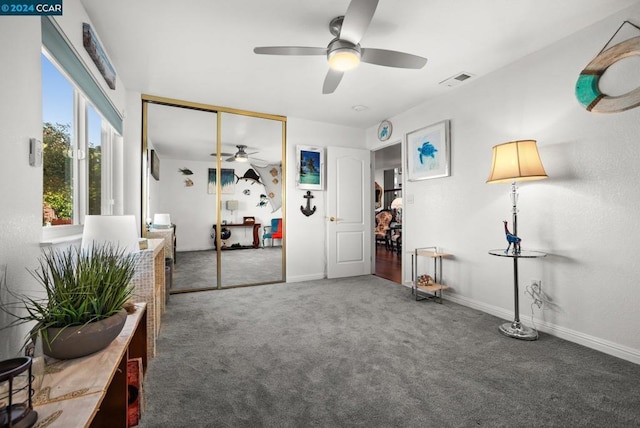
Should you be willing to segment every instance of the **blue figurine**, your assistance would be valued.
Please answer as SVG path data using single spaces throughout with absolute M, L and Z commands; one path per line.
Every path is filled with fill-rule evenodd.
M 520 246 L 521 238 L 513 234 L 508 230 L 507 221 L 503 221 L 506 238 L 508 243 L 508 246 L 504 253 L 507 254 L 511 248 L 513 243 L 513 254 L 520 254 L 521 250 Z

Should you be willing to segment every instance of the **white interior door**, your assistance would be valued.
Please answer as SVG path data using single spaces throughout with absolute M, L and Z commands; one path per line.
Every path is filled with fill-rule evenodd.
M 335 278 L 371 274 L 372 199 L 371 180 L 371 154 L 369 150 L 362 149 L 327 147 L 327 261 L 327 278 Z

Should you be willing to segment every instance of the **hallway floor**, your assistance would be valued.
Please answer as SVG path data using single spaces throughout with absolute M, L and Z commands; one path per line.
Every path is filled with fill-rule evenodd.
M 397 252 L 385 249 L 383 245 L 376 245 L 376 262 L 375 275 L 401 284 L 402 270 L 402 259 L 401 254 L 397 254 Z

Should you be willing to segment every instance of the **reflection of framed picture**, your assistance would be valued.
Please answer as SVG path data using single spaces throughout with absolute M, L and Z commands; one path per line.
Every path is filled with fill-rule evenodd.
M 222 194 L 235 194 L 235 176 L 234 169 L 227 169 L 223 168 L 221 171 L 221 182 Z M 208 168 L 208 194 L 215 194 L 217 186 L 216 175 L 216 168 Z
M 155 150 L 151 150 L 150 155 L 150 168 L 151 174 L 155 180 L 159 180 L 159 173 L 160 163 L 159 159 Z
M 324 149 L 320 148 L 305 146 L 296 146 L 297 158 L 296 188 L 304 190 L 323 190 L 324 186 Z
M 407 134 L 406 139 L 407 148 L 406 153 L 407 162 L 408 180 L 412 181 L 435 178 L 445 177 L 450 175 L 450 154 L 449 119 L 414 131 Z

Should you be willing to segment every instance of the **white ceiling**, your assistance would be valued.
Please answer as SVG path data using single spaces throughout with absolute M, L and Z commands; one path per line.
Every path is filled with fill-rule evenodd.
M 252 50 L 255 46 L 289 45 L 325 47 L 332 38 L 328 29 L 329 20 L 346 12 L 350 0 L 184 0 L 81 0 L 126 88 L 148 94 L 357 127 L 367 128 L 453 88 L 443 87 L 440 82 L 460 72 L 473 73 L 476 79 L 559 40 L 638 1 L 628 0 L 381 0 L 370 26 L 361 42 L 362 46 L 404 51 L 429 58 L 427 64 L 422 70 L 405 70 L 365 64 L 346 74 L 335 93 L 323 96 L 321 89 L 328 66 L 324 57 L 292 57 L 256 55 Z M 368 106 L 366 110 L 357 113 L 351 108 L 357 105 Z
M 147 110 L 147 136 L 160 158 L 212 162 L 216 159 L 211 155 L 216 154 L 217 123 L 215 113 L 185 108 L 149 103 Z M 279 121 L 227 113 L 222 113 L 221 135 L 222 145 L 221 157 L 223 161 L 233 156 L 237 150 L 237 145 L 245 145 L 251 163 L 259 166 L 280 161 L 282 157 L 282 125 Z

